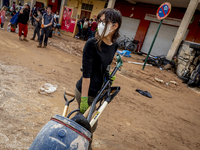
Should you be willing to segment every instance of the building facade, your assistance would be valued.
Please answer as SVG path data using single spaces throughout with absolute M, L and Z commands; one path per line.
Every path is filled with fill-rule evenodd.
M 39 8 L 43 7 L 45 8 L 46 7 L 47 7 L 50 0 L 38 0 L 34 1 L 34 4 L 32 4 L 37 6 L 35 7 L 41 7 Z M 31 0 L 22 0 L 25 2 L 22 4 L 28 3 L 31 7 Z
M 122 26 L 120 30 L 120 32 L 121 36 L 125 35 L 130 38 L 132 38 L 138 41 L 139 41 L 139 43 L 137 49 L 138 51 L 142 51 L 144 53 L 148 53 L 151 44 L 158 27 L 159 23 L 159 21 L 156 17 L 156 13 L 159 6 L 160 5 L 156 5 L 141 3 L 132 4 L 125 1 L 116 1 L 115 5 L 115 9 L 116 9 L 120 11 L 123 17 L 122 18 Z M 176 34 L 186 10 L 185 8 L 176 8 L 172 7 L 172 10 L 169 16 L 164 20 L 153 48 L 151 54 L 156 56 L 157 55 L 167 55 L 169 50 L 176 35 Z M 194 15 L 191 21 L 184 38 L 185 40 L 200 43 L 200 23 L 199 25 L 200 15 L 198 11 L 194 14 Z
M 24 3 L 28 3 L 32 8 L 35 4 L 37 8 L 39 7 L 41 8 L 42 7 L 46 8 L 48 6 L 52 8 L 52 12 L 60 11 L 60 16 L 61 32 L 63 32 L 63 33 L 73 37 L 77 34 L 78 31 L 77 22 L 84 17 L 91 19 L 91 18 L 96 19 L 97 16 L 100 11 L 101 10 L 105 7 L 106 1 L 104 0 L 24 0 Z
M 62 17 L 61 26 L 61 30 L 66 31 L 62 33 L 64 33 L 70 36 L 74 37 L 78 32 L 77 22 L 84 17 L 91 19 L 91 18 L 96 19 L 97 16 L 99 12 L 103 9 L 104 9 L 106 3 L 104 2 L 106 1 L 92 0 L 68 0 L 67 4 L 65 5 L 65 9 L 62 11 L 60 16 Z

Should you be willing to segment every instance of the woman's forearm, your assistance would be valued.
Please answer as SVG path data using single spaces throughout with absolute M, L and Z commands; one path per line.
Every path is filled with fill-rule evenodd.
M 57 22 L 55 18 L 54 19 L 54 20 L 57 25 Z
M 82 92 L 81 96 L 84 97 L 88 97 L 88 93 L 90 84 L 90 78 L 83 78 L 82 81 Z
M 32 17 L 38 22 L 41 20 L 39 19 L 34 16 Z
M 36 18 L 34 19 L 38 22 L 40 22 L 40 19 Z

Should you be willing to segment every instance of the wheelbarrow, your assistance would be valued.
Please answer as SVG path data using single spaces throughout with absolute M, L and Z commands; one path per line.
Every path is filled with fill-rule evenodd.
M 70 94 L 65 92 L 64 97 L 64 98 L 66 102 L 64 110 L 62 116 L 60 115 L 56 115 L 50 119 L 50 120 L 41 130 L 35 138 L 29 149 L 30 150 L 87 150 L 89 146 L 89 142 L 91 141 L 91 129 L 98 119 L 106 107 L 120 91 L 120 87 L 116 86 L 117 87 L 111 87 L 112 83 L 111 79 L 120 68 L 123 64 L 120 55 L 117 55 L 117 64 L 112 73 L 107 77 L 106 81 L 100 91 L 99 91 L 92 104 L 86 111 L 84 114 L 80 114 L 80 109 L 77 109 L 69 113 L 67 117 L 66 116 L 66 115 L 68 111 L 69 105 L 75 98 L 74 94 Z M 66 95 L 74 96 L 74 98 L 69 101 L 67 100 Z M 96 113 L 93 114 L 96 104 L 99 104 L 98 108 L 96 109 Z M 78 113 L 73 117 L 70 119 L 71 115 L 76 112 Z

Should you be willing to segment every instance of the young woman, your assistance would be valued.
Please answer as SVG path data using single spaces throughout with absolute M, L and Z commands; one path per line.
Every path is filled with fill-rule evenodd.
M 60 37 L 60 31 L 59 33 L 60 28 L 59 19 L 59 12 L 57 10 L 56 13 L 54 15 L 54 26 L 53 33 L 55 34 L 56 29 L 58 29 L 58 34 Z
M 39 41 L 40 36 L 40 32 L 42 21 L 42 16 L 41 11 L 39 8 L 37 11 L 37 18 L 34 14 L 33 17 L 35 20 L 35 27 L 33 37 L 32 36 L 31 40 L 35 40 L 36 35 L 37 33 L 37 38 L 38 36 L 37 41 L 38 43 Z
M 4 30 L 3 25 L 4 27 L 4 22 L 6 17 L 5 14 L 5 12 L 7 8 L 8 7 L 4 6 L 1 11 L 1 29 Z
M 83 50 L 83 55 L 82 62 L 83 72 L 82 77 L 78 81 L 76 85 L 75 94 L 76 99 L 80 108 L 80 112 L 83 114 L 92 103 L 99 90 L 100 90 L 104 82 L 104 76 L 106 72 L 107 67 L 111 64 L 116 51 L 118 47 L 118 45 L 116 41 L 119 36 L 119 30 L 121 26 L 122 18 L 121 13 L 118 11 L 114 9 L 107 8 L 100 11 L 100 12 L 97 17 L 98 21 L 99 21 L 98 26 L 98 32 L 96 33 L 96 37 L 92 38 L 87 41 Z M 96 130 L 96 125 L 92 128 L 92 133 Z

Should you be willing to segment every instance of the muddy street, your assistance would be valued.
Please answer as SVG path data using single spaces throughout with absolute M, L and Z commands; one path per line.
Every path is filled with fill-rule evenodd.
M 130 59 L 123 57 L 124 65 L 122 70 L 117 73 L 114 85 L 121 86 L 121 91 L 112 102 L 106 108 L 99 120 L 98 127 L 94 135 L 94 140 L 92 144 L 94 150 L 145 150 L 149 149 L 166 150 L 200 150 L 200 94 L 199 90 L 191 90 L 179 80 L 177 76 L 170 72 L 164 71 L 152 66 L 147 66 L 143 72 L 141 65 L 129 64 L 128 61 L 132 61 L 143 62 L 137 58 L 144 58 L 143 56 L 133 55 Z M 63 96 L 65 90 L 74 92 L 76 82 L 81 77 L 81 73 L 80 69 L 82 60 L 82 50 L 85 42 L 62 35 L 61 37 L 55 36 L 49 40 L 49 44 L 46 49 L 36 47 L 38 43 L 34 41 L 24 42 L 26 41 L 19 41 L 18 34 L 0 30 L 0 150 L 24 150 L 28 149 L 36 135 L 54 114 L 62 114 L 65 103 Z M 45 83 L 49 83 L 58 86 L 56 92 L 46 95 L 42 95 L 38 93 L 39 88 Z M 140 89 L 151 93 L 152 98 L 148 98 L 139 94 L 135 89 Z M 72 102 L 70 110 L 77 109 L 77 102 Z M 155 77 L 164 80 L 165 84 L 155 81 Z M 166 85 L 166 83 L 172 81 L 176 81 L 177 85 L 172 84 Z M 29 40 L 33 32 L 30 28 L 28 35 Z M 114 67 L 115 59 L 112 65 Z

